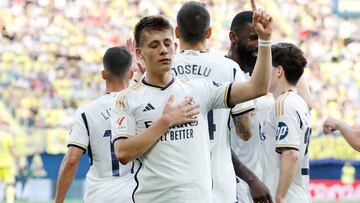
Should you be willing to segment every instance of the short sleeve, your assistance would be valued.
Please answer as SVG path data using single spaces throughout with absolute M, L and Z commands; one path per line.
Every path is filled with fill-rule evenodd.
M 230 108 L 230 106 L 229 102 L 232 83 L 227 82 L 222 84 L 215 81 L 209 80 L 205 80 L 205 89 L 201 91 L 203 91 L 209 94 L 210 99 L 209 106 L 209 110 L 223 108 Z
M 89 135 L 88 128 L 89 128 L 87 119 L 85 111 L 84 111 L 79 108 L 76 112 L 75 115 L 74 121 L 72 126 L 68 137 L 67 138 L 67 146 L 70 147 L 70 146 L 77 147 L 84 150 L 84 154 L 89 144 Z
M 134 117 L 131 113 L 130 106 L 127 101 L 126 96 L 118 96 L 116 100 L 115 108 L 111 111 L 111 122 L 112 140 L 113 144 L 116 140 L 122 139 L 126 139 L 136 134 L 136 122 Z
M 299 122 L 295 107 L 289 103 L 281 99 L 279 99 L 276 103 L 275 111 L 276 115 L 276 125 L 277 129 L 276 134 L 276 152 L 281 153 L 282 150 L 290 149 L 295 150 L 299 150 L 300 144 L 300 136 L 301 138 L 300 131 Z
M 231 115 L 234 117 L 238 116 L 253 110 L 255 109 L 255 105 L 253 100 L 251 100 L 249 101 L 237 104 L 231 109 Z M 239 68 L 237 67 L 233 69 L 234 77 L 234 81 L 242 83 L 247 81 L 250 79 L 246 78 L 245 73 Z

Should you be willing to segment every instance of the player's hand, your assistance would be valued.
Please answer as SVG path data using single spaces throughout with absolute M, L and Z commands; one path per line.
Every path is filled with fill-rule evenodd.
M 141 78 L 145 71 L 145 68 L 140 60 L 138 60 L 136 55 L 135 48 L 135 42 L 132 38 L 128 38 L 126 42 L 126 46 L 130 52 L 132 56 L 132 63 L 131 68 L 135 73 L 135 79 L 139 80 Z
M 280 197 L 276 197 L 276 203 L 286 203 L 284 198 Z
M 272 198 L 270 192 L 266 186 L 258 179 L 255 179 L 248 183 L 249 184 L 250 192 L 254 202 L 255 203 L 261 202 L 262 203 L 273 203 Z
M 326 133 L 324 134 L 328 134 L 334 131 L 338 130 L 338 124 L 340 121 L 331 117 L 330 117 L 326 119 L 323 125 L 323 131 Z
M 273 22 L 272 21 L 272 17 L 263 10 L 262 9 L 258 9 L 256 6 L 255 0 L 251 0 L 251 4 L 253 12 L 254 12 L 252 21 L 253 23 L 253 25 L 260 39 L 265 40 L 270 40 L 272 31 L 272 26 Z
M 163 116 L 165 117 L 168 122 L 170 127 L 174 125 L 178 125 L 188 123 L 194 123 L 198 122 L 195 116 L 200 113 L 199 106 L 198 104 L 195 104 L 192 97 L 185 97 L 185 98 L 180 104 L 176 105 L 174 105 L 174 97 L 175 96 L 171 95 L 168 100 L 163 112 Z

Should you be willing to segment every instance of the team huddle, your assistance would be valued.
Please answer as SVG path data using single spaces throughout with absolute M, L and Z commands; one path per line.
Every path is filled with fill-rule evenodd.
M 57 203 L 63 202 L 77 169 L 80 157 L 88 150 L 90 161 L 90 168 L 86 177 L 86 191 L 84 195 L 84 202 L 96 203 L 100 202 L 139 203 L 243 203 L 253 202 L 302 203 L 311 202 L 309 191 L 309 171 L 308 148 L 311 131 L 310 124 L 310 115 L 311 103 L 307 87 L 301 77 L 307 62 L 301 50 L 293 44 L 285 43 L 272 44 L 271 39 L 273 20 L 265 11 L 256 8 L 255 1 L 251 0 L 252 11 L 241 12 L 234 17 L 229 32 L 230 45 L 228 55 L 222 56 L 208 52 L 207 41 L 211 36 L 210 15 L 204 4 L 197 2 L 186 2 L 177 13 L 177 25 L 175 30 L 166 18 L 159 16 L 148 16 L 141 19 L 136 25 L 134 31 L 135 48 L 133 52 L 125 47 L 113 47 L 108 49 L 104 55 L 102 77 L 106 83 L 106 94 L 88 104 L 78 108 L 68 140 L 68 151 L 60 168 L 55 199 Z M 134 79 L 131 69 L 136 60 L 141 61 L 146 70 L 143 76 Z M 179 48 L 174 42 L 174 36 L 179 39 Z

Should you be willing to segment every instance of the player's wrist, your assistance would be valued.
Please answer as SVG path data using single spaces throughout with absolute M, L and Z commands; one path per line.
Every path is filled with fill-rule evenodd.
M 271 47 L 272 43 L 273 42 L 269 39 L 270 40 L 264 40 L 259 38 L 258 41 L 258 46 L 261 47 Z
M 280 197 L 276 196 L 275 201 L 277 203 L 284 203 L 285 202 L 285 198 L 284 197 Z
M 251 189 L 254 185 L 256 188 L 258 181 L 261 181 L 254 175 L 250 175 L 252 176 L 249 176 L 245 182 L 249 185 L 249 186 Z
M 259 34 L 258 41 L 262 40 L 263 41 L 271 41 L 271 34 L 262 34 L 264 35 L 260 35 Z
M 342 128 L 347 125 L 344 121 L 339 120 L 335 120 L 334 125 L 335 129 L 334 127 L 334 130 L 340 130 L 338 129 Z
M 162 116 L 159 120 L 159 121 L 161 125 L 162 126 L 166 129 L 171 127 L 173 125 L 172 123 L 172 119 L 169 117 L 171 116 L 169 116 L 165 114 L 165 115 Z

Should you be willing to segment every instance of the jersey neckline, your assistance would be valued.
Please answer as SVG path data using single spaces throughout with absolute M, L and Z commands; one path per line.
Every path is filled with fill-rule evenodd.
M 141 81 L 143 85 L 158 89 L 158 90 L 163 91 L 170 87 L 175 81 L 175 77 L 173 77 L 169 83 L 165 86 L 163 87 L 156 85 L 151 84 L 145 81 L 145 77 L 144 76 L 141 80 Z
M 294 92 L 294 90 L 292 89 L 288 89 L 290 90 L 285 91 L 280 94 L 281 95 L 288 92 Z
M 208 51 L 200 51 L 196 50 L 186 49 L 187 50 L 182 50 L 178 53 L 183 53 L 187 54 L 194 53 L 208 53 Z

